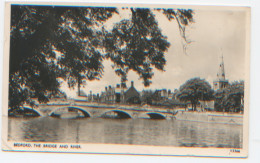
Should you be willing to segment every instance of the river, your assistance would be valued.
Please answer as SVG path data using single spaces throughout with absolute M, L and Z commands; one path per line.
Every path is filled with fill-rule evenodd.
M 50 117 L 22 118 L 16 118 L 10 117 L 8 120 L 9 124 L 8 133 L 8 139 L 14 141 L 43 142 L 50 142 L 83 143 L 98 143 L 121 144 L 151 145 L 162 146 L 187 147 L 199 147 L 242 148 L 243 129 L 243 125 L 227 124 L 220 124 L 197 122 L 174 120 L 163 120 L 141 119 L 115 119 L 93 118 L 71 119 L 61 119 Z

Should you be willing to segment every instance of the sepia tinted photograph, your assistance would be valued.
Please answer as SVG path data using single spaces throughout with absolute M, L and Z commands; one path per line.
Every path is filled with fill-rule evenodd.
M 250 7 L 204 6 L 147 5 L 112 4 L 84 4 L 77 6 L 70 4 L 36 4 L 6 3 L 5 37 L 9 41 L 5 44 L 4 63 L 4 94 L 8 95 L 3 100 L 3 138 L 2 149 L 9 151 L 36 151 L 125 154 L 219 156 L 228 157 L 247 157 L 248 141 L 248 121 L 249 57 Z

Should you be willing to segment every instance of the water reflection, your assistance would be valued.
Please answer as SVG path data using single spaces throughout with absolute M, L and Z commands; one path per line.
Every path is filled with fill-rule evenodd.
M 88 143 L 98 143 L 121 144 L 155 145 L 166 146 L 200 147 L 217 147 L 240 148 L 242 147 L 242 125 L 220 124 L 193 122 L 173 120 L 163 120 L 141 119 L 116 119 L 94 118 L 72 119 L 61 119 L 49 117 L 38 117 L 36 118 L 9 118 L 9 140 L 21 141 L 48 142 Z

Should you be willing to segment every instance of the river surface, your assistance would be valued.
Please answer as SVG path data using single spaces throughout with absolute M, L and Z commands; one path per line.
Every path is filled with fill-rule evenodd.
M 50 117 L 24 118 L 15 118 L 9 117 L 8 139 L 14 141 L 42 142 L 91 143 L 127 144 L 164 146 L 185 147 L 204 147 L 237 148 L 242 148 L 242 142 L 243 134 L 242 125 L 228 124 L 219 124 L 173 120 L 163 120 L 141 119 L 115 119 L 93 118 L 71 119 L 61 119 Z

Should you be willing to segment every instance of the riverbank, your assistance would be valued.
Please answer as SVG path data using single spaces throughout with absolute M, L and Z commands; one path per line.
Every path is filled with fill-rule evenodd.
M 175 116 L 177 120 L 192 121 L 200 122 L 215 123 L 233 124 L 242 125 L 243 123 L 243 114 L 233 113 L 235 114 L 227 113 L 209 112 L 193 112 L 179 111 Z

